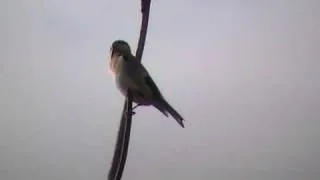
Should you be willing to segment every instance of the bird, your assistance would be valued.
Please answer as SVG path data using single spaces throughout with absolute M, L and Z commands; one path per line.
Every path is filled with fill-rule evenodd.
M 184 128 L 184 119 L 168 102 L 163 96 L 156 84 L 143 64 L 137 60 L 137 58 L 132 54 L 131 49 L 129 45 L 126 41 L 122 40 L 115 40 L 112 44 L 110 48 L 109 72 L 111 73 L 115 82 L 117 89 L 119 89 L 122 95 L 126 97 L 129 90 L 132 95 L 132 101 L 137 104 L 132 108 L 132 110 L 140 106 L 152 106 L 159 110 L 163 114 L 167 117 L 169 117 L 169 115 L 175 119 L 182 128 Z

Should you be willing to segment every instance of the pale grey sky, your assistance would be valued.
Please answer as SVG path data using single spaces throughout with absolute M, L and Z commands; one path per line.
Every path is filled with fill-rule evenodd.
M 318 180 L 320 176 L 320 80 L 320 48 L 320 0 L 228 0 L 174 0 L 153 0 L 151 10 L 149 28 L 143 61 L 166 98 L 186 118 L 186 128 L 182 130 L 173 119 L 168 119 L 152 108 L 139 108 L 133 122 L 131 142 L 123 180 L 171 180 L 175 179 L 195 180 Z M 53 1 L 43 0 L 5 0 L 0 2 L 0 40 L 0 99 L 0 180 L 74 180 L 105 180 L 111 160 L 124 98 L 116 89 L 107 71 L 107 51 L 115 39 L 126 39 L 136 49 L 140 25 L 140 0 L 57 0 Z

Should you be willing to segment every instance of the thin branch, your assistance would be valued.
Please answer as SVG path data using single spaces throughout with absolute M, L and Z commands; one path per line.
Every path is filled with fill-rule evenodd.
M 141 62 L 142 54 L 143 54 L 146 37 L 147 33 L 149 17 L 150 6 L 151 0 L 141 0 L 141 4 L 142 20 L 140 32 L 139 42 L 138 43 L 138 47 L 136 51 L 136 57 L 139 62 Z
M 122 176 L 123 171 L 126 160 L 128 149 L 130 136 L 132 120 L 132 99 L 131 92 L 129 91 L 123 108 L 121 120 L 119 129 L 118 134 L 116 146 L 113 157 L 111 169 L 110 169 L 108 177 L 109 180 L 120 180 Z
M 118 133 L 116 146 L 113 157 L 111 169 L 110 168 L 108 179 L 111 180 L 121 180 L 126 161 L 129 144 L 131 128 L 132 120 L 132 95 L 130 91 L 128 91 L 126 100 L 124 104 L 120 125 Z M 141 60 L 144 48 L 148 26 L 149 14 L 151 0 L 141 0 L 141 4 L 142 20 L 139 40 L 137 49 L 136 54 L 137 61 L 141 62 Z

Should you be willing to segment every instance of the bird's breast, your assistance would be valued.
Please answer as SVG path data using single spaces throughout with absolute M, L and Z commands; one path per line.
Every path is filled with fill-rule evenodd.
M 123 58 L 121 58 L 116 60 L 116 63 L 113 63 L 114 75 L 115 84 L 122 94 L 125 96 L 127 95 L 127 91 L 129 90 L 132 92 L 133 96 L 133 101 L 137 103 L 147 105 L 147 104 L 151 104 L 151 102 L 153 98 L 153 93 L 151 89 L 145 82 L 144 75 L 139 67 L 140 66 L 135 66 L 135 64 L 131 64 L 127 62 L 125 62 Z
M 115 76 L 115 82 L 117 87 L 122 93 L 122 94 L 126 96 L 127 91 L 128 89 L 133 90 L 137 90 L 138 88 L 138 87 L 132 80 L 128 75 L 127 73 L 123 72 L 118 74 Z

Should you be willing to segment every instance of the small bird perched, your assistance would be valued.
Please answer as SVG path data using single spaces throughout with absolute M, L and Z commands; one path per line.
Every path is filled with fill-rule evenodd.
M 133 109 L 139 106 L 148 106 L 152 105 L 165 115 L 167 118 L 169 114 L 184 128 L 183 119 L 181 115 L 174 109 L 169 104 L 162 95 L 158 88 L 146 69 L 141 63 L 137 61 L 135 56 L 131 53 L 131 49 L 128 43 L 122 40 L 115 40 L 110 49 L 111 58 L 109 64 L 109 69 L 114 78 L 117 87 L 125 97 L 129 89 L 131 93 L 133 101 L 137 104 Z

